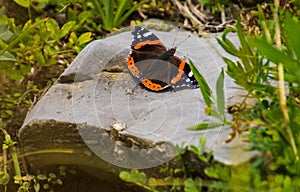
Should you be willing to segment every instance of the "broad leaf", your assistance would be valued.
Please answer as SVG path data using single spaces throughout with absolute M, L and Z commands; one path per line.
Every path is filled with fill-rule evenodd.
M 13 34 L 8 28 L 7 24 L 0 24 L 0 39 L 4 41 L 9 41 Z
M 4 53 L 0 55 L 0 61 L 16 61 L 16 60 L 15 56 L 10 53 L 6 51 L 5 53 L 4 51 Z
M 70 32 L 72 28 L 76 23 L 75 21 L 70 21 L 66 23 L 62 26 L 62 27 L 60 31 L 61 31 L 59 37 L 61 38 L 65 36 Z
M 60 35 L 60 29 L 58 23 L 53 19 L 49 19 L 46 23 L 47 30 L 50 31 L 53 38 L 58 41 L 60 38 L 59 33 Z
M 80 36 L 78 39 L 78 45 L 81 45 L 86 43 L 92 40 L 91 35 L 93 34 L 91 32 L 88 32 L 84 33 L 81 35 Z
M 0 171 L 0 185 L 7 185 L 10 179 L 10 178 L 9 174 L 3 171 Z
M 30 5 L 30 0 L 14 0 L 17 4 L 23 7 L 28 8 Z
M 147 178 L 145 174 L 145 173 L 137 171 L 139 170 L 132 169 L 130 173 L 125 171 L 120 172 L 119 176 L 123 181 L 137 183 L 135 184 L 141 185 L 145 185 L 147 180 Z

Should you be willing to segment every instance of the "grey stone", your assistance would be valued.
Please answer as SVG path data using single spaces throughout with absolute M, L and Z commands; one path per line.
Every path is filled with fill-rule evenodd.
M 94 41 L 87 45 L 60 77 L 58 81 L 54 84 L 29 113 L 20 132 L 20 142 L 26 153 L 38 150 L 58 148 L 64 149 L 60 154 L 44 154 L 37 157 L 29 157 L 29 163 L 34 167 L 50 164 L 68 164 L 88 167 L 92 174 L 97 175 L 102 171 L 116 174 L 125 168 L 147 168 L 156 167 L 172 159 L 175 153 L 175 146 L 198 145 L 200 135 L 206 135 L 207 139 L 206 150 L 213 150 L 217 160 L 226 164 L 237 164 L 245 162 L 255 155 L 243 151 L 245 144 L 240 141 L 236 141 L 232 144 L 223 144 L 232 129 L 227 126 L 197 132 L 186 130 L 187 127 L 203 122 L 218 122 L 204 113 L 205 104 L 198 89 L 185 89 L 177 91 L 151 92 L 142 87 L 130 74 L 126 65 L 126 60 L 132 38 L 129 30 L 103 39 Z M 214 91 L 217 78 L 221 69 L 225 64 L 221 57 L 223 55 L 233 59 L 222 50 L 214 38 L 200 38 L 194 34 L 178 46 L 176 56 L 187 57 L 192 60 Z M 190 32 L 176 31 L 172 30 L 168 32 L 154 30 L 150 29 L 169 47 L 173 45 L 175 36 L 177 37 L 175 43 L 180 42 L 190 35 Z M 231 104 L 240 101 L 245 92 L 234 84 L 227 76 L 225 80 L 226 103 Z M 228 34 L 233 42 L 238 45 L 237 34 Z M 233 156 L 229 155 L 234 147 L 239 149 Z M 122 125 L 122 129 L 116 128 L 115 124 Z

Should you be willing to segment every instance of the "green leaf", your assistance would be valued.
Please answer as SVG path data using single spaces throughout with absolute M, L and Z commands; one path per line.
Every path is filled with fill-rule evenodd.
M 17 184 L 21 184 L 22 182 L 22 176 L 20 175 L 16 175 L 12 178 L 14 178 L 14 183 Z
M 5 52 L 1 55 L 0 56 L 0 61 L 16 61 L 16 60 L 15 56 L 10 53 L 6 51 L 7 52 Z
M 207 167 L 204 171 L 206 175 L 212 178 L 219 179 L 220 179 L 218 172 L 219 171 L 215 168 L 211 167 Z
M 63 185 L 63 181 L 61 179 L 57 179 L 56 182 L 58 185 Z
M 43 174 L 38 174 L 37 177 L 38 180 L 47 180 L 47 176 Z
M 92 14 L 92 12 L 88 11 L 85 11 L 81 12 L 78 16 L 79 23 L 75 26 L 79 26 L 83 25 L 84 21 L 85 23 L 89 18 L 90 17 L 94 16 Z
M 37 62 L 41 65 L 43 65 L 45 62 L 45 58 L 42 51 L 39 51 L 35 53 L 35 58 Z
M 130 173 L 125 171 L 120 172 L 119 176 L 123 181 L 130 182 L 140 185 L 142 185 L 142 186 L 146 184 L 147 178 L 145 174 L 145 173 L 137 171 L 139 170 L 132 169 Z
M 84 33 L 81 35 L 80 36 L 78 39 L 78 45 L 81 45 L 91 41 L 92 39 L 91 37 L 92 33 L 91 32 L 88 32 Z
M 60 38 L 60 29 L 58 24 L 55 20 L 51 18 L 52 19 L 49 19 L 46 23 L 47 30 L 51 32 L 52 38 L 58 41 Z
M 23 7 L 28 8 L 30 5 L 30 0 L 14 0 L 17 4 Z
M 39 192 L 40 190 L 40 184 L 37 182 L 34 183 L 34 188 L 35 192 Z
M 245 74 L 245 72 L 242 66 L 243 65 L 237 65 L 231 60 L 225 57 L 223 57 L 223 59 L 227 65 L 227 73 L 234 79 L 238 79 L 236 78 L 234 77 L 236 76 L 244 76 Z
M 238 22 L 237 25 L 237 33 L 240 41 L 241 47 L 240 49 L 243 54 L 243 55 L 240 56 L 241 61 L 242 59 L 243 66 L 244 66 L 246 71 L 247 71 L 251 70 L 252 66 L 250 65 L 250 61 L 248 60 L 249 56 L 252 56 L 253 54 L 248 42 L 247 41 L 245 37 L 244 31 L 240 22 Z M 252 63 L 254 63 L 253 61 Z
M 189 61 L 190 67 L 195 77 L 195 78 L 199 84 L 200 89 L 205 102 L 208 107 L 211 107 L 212 103 L 212 92 L 209 86 L 204 78 L 198 70 L 194 65 L 190 59 Z
M 217 38 L 218 43 L 221 45 L 224 50 L 230 54 L 234 55 L 235 56 L 239 56 L 239 50 L 237 49 L 236 48 L 234 44 L 226 37 L 228 33 L 233 31 L 235 29 L 233 28 L 229 28 L 225 30 L 224 31 L 222 35 L 222 39 Z
M 61 31 L 59 35 L 59 38 L 61 38 L 65 36 L 70 32 L 72 28 L 76 23 L 75 21 L 70 21 L 66 23 L 62 26 L 62 27 L 60 31 Z
M 29 73 L 31 69 L 31 65 L 30 64 L 26 64 L 25 66 L 25 64 L 21 64 L 20 67 L 20 71 L 24 76 L 28 73 Z
M 199 139 L 199 151 L 202 155 L 205 151 L 206 141 L 206 136 L 205 135 L 201 135 Z
M 8 25 L 6 24 L 0 24 L 0 39 L 4 41 L 10 41 L 8 40 L 12 37 L 13 33 L 8 29 Z
M 56 174 L 54 173 L 50 173 L 48 174 L 49 178 L 53 179 L 57 178 Z
M 253 59 L 253 52 L 247 41 L 247 40 L 245 37 L 241 24 L 238 21 L 236 29 L 240 42 L 241 46 L 238 50 L 236 47 L 226 36 L 227 34 L 233 30 L 235 30 L 233 28 L 229 28 L 224 31 L 222 35 L 222 39 L 217 38 L 218 43 L 221 45 L 224 50 L 230 54 L 235 56 L 239 58 L 242 62 L 246 70 L 250 70 L 252 69 L 251 63 L 256 64 L 255 63 L 255 59 Z
M 69 39 L 69 43 L 72 45 L 76 43 L 77 43 L 78 38 L 77 37 L 76 33 L 75 32 L 71 32 Z
M 201 130 L 205 130 L 214 128 L 224 125 L 223 123 L 211 122 L 207 123 L 200 123 L 200 124 L 188 127 L 187 130 L 197 131 Z
M 191 144 L 190 149 L 191 151 L 197 155 L 201 155 L 201 154 L 199 150 L 196 146 L 192 145 Z
M 285 69 L 289 71 L 288 72 L 292 74 L 296 74 L 299 73 L 299 69 L 297 61 L 295 61 L 292 57 L 288 55 L 284 52 L 269 44 L 265 41 L 260 39 L 256 39 L 252 37 L 248 37 L 250 45 L 257 48 L 258 51 L 260 52 L 267 58 L 271 61 L 276 64 L 282 63 L 283 64 Z
M 198 186 L 195 181 L 193 179 L 189 178 L 185 180 L 184 183 L 184 191 L 187 192 L 200 192 L 199 187 L 200 187 L 198 183 Z
M 32 25 L 31 24 L 31 20 L 28 21 L 25 25 L 27 25 L 28 27 L 27 29 L 26 26 L 22 29 L 22 31 L 15 39 L 10 42 L 8 46 L 4 49 L 0 51 L 0 55 L 1 55 L 5 52 L 9 50 L 16 44 L 25 36 L 32 30 L 30 29 L 33 29 L 38 26 L 42 24 L 44 22 L 48 20 L 46 19 L 42 19 L 44 20 L 41 20 Z
M 10 78 L 14 80 L 20 80 L 25 77 L 24 76 L 20 71 L 19 71 L 12 68 L 6 68 L 5 70 L 5 74 Z
M 0 171 L 0 185 L 7 185 L 9 181 L 10 178 L 8 173 L 6 173 L 2 171 Z
M 263 40 L 259 39 L 256 39 L 252 37 L 249 37 L 248 36 L 250 45 L 257 48 L 259 52 L 260 52 L 273 62 L 276 64 L 281 63 L 295 63 L 295 59 L 294 61 L 292 58 L 282 51 L 279 50 L 275 47 L 274 46 L 269 44 Z
M 36 2 L 42 3 L 47 2 L 49 2 L 49 0 L 33 0 Z M 58 2 L 60 2 L 59 0 Z
M 224 86 L 224 70 L 222 69 L 220 74 L 217 80 L 216 85 L 216 92 L 217 104 L 217 108 L 219 113 L 223 118 L 224 122 L 225 120 L 225 103 Z
M 289 14 L 287 14 L 286 17 L 285 27 L 284 30 L 285 38 L 287 45 L 287 47 L 294 59 L 300 60 L 300 35 L 294 35 L 296 34 L 300 34 L 300 23 L 298 19 L 296 17 L 294 18 Z

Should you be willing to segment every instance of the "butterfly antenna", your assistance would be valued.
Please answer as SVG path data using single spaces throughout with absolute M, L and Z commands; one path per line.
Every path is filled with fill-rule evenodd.
M 192 36 L 190 35 L 188 35 L 188 36 L 176 45 L 176 47 L 177 47 L 182 44 L 189 38 Z
M 179 31 L 179 30 L 177 30 L 175 37 L 173 42 L 172 47 L 174 47 L 175 43 L 176 42 Z M 178 29 L 179 29 L 182 27 L 180 26 L 178 26 Z

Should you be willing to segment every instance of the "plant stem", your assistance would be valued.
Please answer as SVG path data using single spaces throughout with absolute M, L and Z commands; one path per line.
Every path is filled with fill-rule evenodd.
M 13 162 L 15 171 L 15 175 L 17 179 L 16 179 L 18 184 L 21 184 L 22 182 L 23 181 L 18 179 L 22 178 L 20 166 L 18 159 L 17 151 L 15 146 L 11 146 L 11 149 L 10 149 Z
M 290 143 L 294 153 L 297 162 L 299 160 L 297 148 L 295 142 L 292 131 L 290 126 L 290 122 L 288 113 L 287 109 L 285 92 L 284 79 L 284 73 L 283 66 L 280 62 L 278 66 L 279 84 L 279 89 L 280 105 L 282 110 L 283 116 L 285 122 L 286 128 L 287 133 L 290 139 Z
M 29 4 L 27 9 L 28 9 L 29 20 L 32 20 L 31 5 L 31 0 L 29 0 Z
M 278 12 L 280 4 L 280 0 L 274 0 L 274 15 L 273 15 L 275 26 L 275 35 L 274 33 L 275 42 L 276 46 L 281 49 L 281 40 L 280 35 L 281 37 L 280 30 L 280 26 L 278 16 Z
M 9 148 L 11 153 L 12 159 L 14 165 L 15 173 L 15 183 L 21 184 L 22 182 L 21 170 L 20 167 L 18 159 L 17 151 L 15 146 L 15 142 L 12 141 L 10 136 L 6 131 L 6 130 L 1 127 L 0 128 L 3 133 L 5 137 L 5 146 L 8 146 L 4 149 L 6 150 L 6 148 Z M 6 166 L 6 164 L 3 165 Z M 7 159 L 6 162 L 7 164 Z
M 287 109 L 286 100 L 285 90 L 284 79 L 284 71 L 282 63 L 279 63 L 278 66 L 279 86 L 279 90 L 280 104 L 283 115 L 284 121 L 285 121 L 286 129 L 289 139 L 290 137 L 290 142 L 293 152 L 295 156 L 296 161 L 298 161 L 299 160 L 297 148 L 295 142 L 292 131 L 290 125 L 290 121 Z M 275 26 L 275 33 L 274 35 L 275 39 L 275 43 L 277 47 L 277 48 L 281 50 L 281 41 L 280 26 L 278 16 L 278 12 L 280 4 L 280 0 L 274 0 L 274 17 L 273 15 Z

